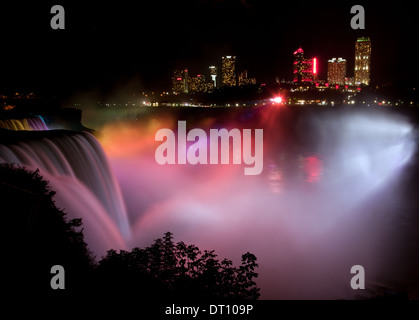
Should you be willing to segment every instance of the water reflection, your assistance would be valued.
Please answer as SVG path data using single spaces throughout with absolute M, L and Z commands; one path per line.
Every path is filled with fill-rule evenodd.
M 304 160 L 304 172 L 305 170 L 306 177 L 305 181 L 311 183 L 315 183 L 319 181 L 321 177 L 323 169 L 323 164 L 320 158 L 316 155 L 310 155 L 312 156 L 305 157 Z
M 284 179 L 282 169 L 275 164 L 276 163 L 271 163 L 269 166 L 269 170 L 268 183 L 272 192 L 276 194 L 280 194 L 283 192 L 284 186 Z
M 306 155 L 298 154 L 300 155 L 286 155 L 285 153 L 281 153 L 277 160 L 271 159 L 268 168 L 269 168 L 269 172 L 267 180 L 271 191 L 275 194 L 282 194 L 286 187 L 290 187 L 296 184 L 298 186 L 305 183 L 311 184 L 315 184 L 322 180 L 324 168 L 323 169 L 324 164 L 322 159 L 318 154 Z

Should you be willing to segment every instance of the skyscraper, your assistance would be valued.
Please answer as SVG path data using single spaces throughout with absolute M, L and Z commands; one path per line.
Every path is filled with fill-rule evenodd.
M 236 57 L 234 56 L 223 56 L 222 59 L 222 82 L 223 86 L 236 86 L 236 80 L 235 65 Z
M 247 70 L 242 70 L 238 75 L 238 85 L 241 86 L 251 85 L 252 84 L 256 84 L 256 79 L 254 78 L 250 78 L 249 79 Z
M 184 91 L 184 83 L 183 74 L 182 70 L 175 69 L 172 78 L 172 91 L 177 94 L 185 92 Z
M 355 79 L 355 84 L 358 85 L 362 84 L 369 85 L 370 81 L 370 76 L 371 54 L 371 42 L 369 37 L 361 37 L 356 40 L 355 45 L 355 73 L 354 71 Z
M 294 77 L 293 82 L 299 84 L 306 82 L 312 82 L 315 74 L 317 74 L 317 58 L 311 59 L 304 59 L 304 52 L 301 47 L 294 52 L 294 62 L 293 71 Z
M 189 77 L 189 85 L 188 90 L 189 88 L 189 93 L 199 93 L 207 91 L 207 85 L 205 81 L 205 76 L 200 74 L 199 74 L 194 77 Z
M 216 78 L 217 76 L 217 70 L 216 66 L 210 66 L 209 69 L 210 69 L 210 73 L 211 79 L 213 81 L 213 85 L 215 89 L 217 86 Z
M 330 60 L 328 60 L 327 81 L 328 83 L 333 84 L 344 85 L 345 83 L 346 69 L 346 60 L 341 58 L 333 58 Z
M 175 68 L 174 73 L 172 79 L 172 91 L 177 94 L 184 93 L 188 93 L 188 80 L 189 82 L 188 75 L 188 69 L 180 70 Z
M 188 69 L 184 69 L 183 73 L 184 77 L 184 93 L 188 93 L 189 91 L 188 86 L 189 82 Z

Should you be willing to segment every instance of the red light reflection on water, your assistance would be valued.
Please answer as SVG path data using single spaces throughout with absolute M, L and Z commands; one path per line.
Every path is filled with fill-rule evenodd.
M 304 171 L 306 175 L 306 177 L 305 181 L 310 183 L 314 183 L 319 181 L 321 177 L 323 169 L 323 165 L 322 161 L 318 156 L 314 155 L 304 158 Z

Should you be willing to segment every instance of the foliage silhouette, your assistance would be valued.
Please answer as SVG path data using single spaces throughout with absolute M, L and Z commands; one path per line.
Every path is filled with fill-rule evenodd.
M 50 270 L 53 265 L 62 265 L 66 272 L 66 293 L 74 290 L 87 281 L 95 264 L 94 258 L 84 241 L 83 234 L 80 229 L 82 225 L 81 219 L 74 219 L 67 222 L 65 213 L 57 208 L 53 200 L 54 192 L 40 175 L 38 170 L 31 172 L 22 167 L 9 164 L 0 164 L 0 197 L 4 243 L 8 243 L 4 250 L 6 272 L 2 273 L 2 283 L 11 293 L 30 294 L 51 291 L 50 285 L 51 275 Z
M 248 252 L 242 255 L 242 265 L 238 268 L 233 266 L 231 260 L 225 259 L 220 262 L 213 250 L 201 252 L 199 248 L 194 245 L 187 245 L 183 242 L 173 243 L 173 233 L 167 231 L 162 238 L 156 239 L 152 245 L 143 249 L 135 248 L 130 252 L 122 250 L 118 253 L 114 250 L 110 250 L 107 255 L 99 263 L 98 270 L 101 275 L 100 284 L 113 289 L 120 289 L 128 282 L 131 290 L 137 286 L 141 287 L 144 294 L 151 299 L 157 296 L 166 298 L 191 299 L 240 299 L 253 300 L 258 298 L 260 294 L 254 279 L 259 275 L 254 271 L 258 266 L 256 257 Z
M 2 206 L 2 219 L 4 242 L 8 244 L 4 252 L 6 272 L 2 273 L 2 286 L 9 292 L 21 295 L 41 295 L 45 293 L 49 295 L 106 296 L 122 295 L 150 300 L 175 299 L 257 299 L 260 295 L 254 279 L 259 275 L 254 271 L 258 266 L 254 255 L 248 252 L 242 255 L 242 263 L 240 267 L 234 267 L 232 261 L 227 259 L 219 261 L 214 251 L 202 251 L 194 245 L 187 245 L 183 242 L 174 243 L 172 233 L 168 232 L 145 249 L 135 248 L 131 251 L 120 251 L 110 250 L 98 263 L 83 239 L 82 219 L 73 219 L 68 221 L 64 212 L 56 207 L 53 198 L 55 193 L 37 171 L 31 172 L 23 167 L 9 164 L 0 164 L 0 199 Z M 62 265 L 65 270 L 65 290 L 52 290 L 50 286 L 52 276 L 50 272 L 52 265 Z

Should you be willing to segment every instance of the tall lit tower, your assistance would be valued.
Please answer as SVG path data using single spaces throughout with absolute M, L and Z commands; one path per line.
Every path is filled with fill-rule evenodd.
M 185 69 L 184 72 L 184 93 L 188 93 L 189 91 L 188 86 L 189 82 L 188 69 Z
M 309 59 L 304 59 L 304 52 L 301 47 L 295 51 L 294 54 L 293 72 L 294 76 L 293 82 L 299 84 L 306 82 L 313 82 L 313 80 L 317 75 L 317 58 Z
M 330 60 L 328 60 L 327 79 L 328 83 L 333 84 L 344 85 L 345 83 L 346 71 L 346 60 L 342 58 L 333 58 Z
M 216 80 L 217 74 L 217 70 L 216 66 L 210 66 L 209 69 L 210 69 L 210 73 L 212 81 L 213 81 L 214 87 L 215 89 L 217 86 Z
M 223 56 L 222 59 L 222 82 L 223 86 L 236 86 L 236 82 L 235 65 L 236 57 L 234 56 Z
M 304 53 L 303 49 L 301 47 L 295 51 L 294 54 L 294 64 L 293 69 L 294 77 L 293 81 L 294 83 L 298 83 L 302 82 L 303 76 L 303 69 Z
M 361 37 L 356 40 L 355 45 L 355 73 L 354 71 L 355 84 L 360 85 L 360 84 L 369 85 L 370 81 L 370 76 L 371 54 L 371 42 L 369 37 Z
M 172 91 L 177 94 L 184 93 L 188 93 L 188 83 L 189 85 L 188 69 L 181 70 L 177 69 L 175 69 L 172 78 Z
M 184 82 L 185 84 L 183 70 L 175 69 L 172 78 L 172 91 L 177 94 L 184 93 Z

